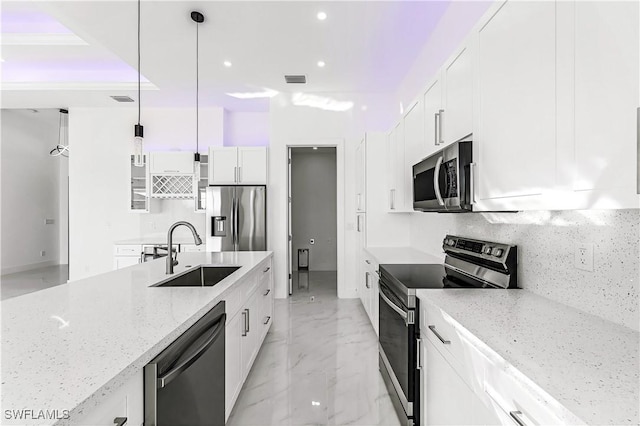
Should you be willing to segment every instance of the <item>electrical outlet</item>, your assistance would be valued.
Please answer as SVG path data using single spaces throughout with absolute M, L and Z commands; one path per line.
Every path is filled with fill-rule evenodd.
M 311 245 L 314 245 L 315 243 L 315 239 L 313 238 L 312 237 L 309 241 Z
M 51 225 L 55 223 L 55 220 L 53 219 L 45 219 L 45 225 Z
M 40 255 L 41 257 L 45 257 L 46 253 L 46 251 L 42 250 L 41 252 L 40 250 Z
M 575 267 L 582 270 L 589 271 L 593 271 L 593 243 L 582 243 L 576 245 L 575 252 Z

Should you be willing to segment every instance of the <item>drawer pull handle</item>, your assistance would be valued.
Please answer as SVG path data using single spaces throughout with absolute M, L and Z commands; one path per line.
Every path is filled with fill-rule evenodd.
M 370 264 L 372 263 L 368 260 L 365 260 L 366 264 Z
M 521 417 L 522 413 L 521 411 L 510 411 L 509 413 L 510 415 L 519 426 L 527 426 L 527 424 L 523 421 Z
M 262 271 L 264 272 L 262 273 L 265 273 L 269 271 L 270 269 L 270 267 L 268 267 Z
M 436 327 L 432 325 L 429 325 L 428 327 L 436 336 L 443 344 L 447 345 L 451 343 L 449 340 L 445 340 L 436 330 Z
M 118 426 L 122 426 L 126 424 L 128 419 L 127 417 L 116 417 L 113 422 L 114 424 Z
M 267 296 L 270 292 L 270 288 L 268 289 L 267 290 L 264 294 L 263 296 Z
M 265 325 L 268 324 L 271 318 L 272 317 L 268 316 L 267 317 L 263 324 Z

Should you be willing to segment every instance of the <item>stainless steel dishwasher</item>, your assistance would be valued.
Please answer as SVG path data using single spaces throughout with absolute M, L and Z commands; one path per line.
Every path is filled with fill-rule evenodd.
M 144 368 L 144 383 L 145 426 L 200 426 L 225 425 L 225 304 L 223 300 L 172 343 Z

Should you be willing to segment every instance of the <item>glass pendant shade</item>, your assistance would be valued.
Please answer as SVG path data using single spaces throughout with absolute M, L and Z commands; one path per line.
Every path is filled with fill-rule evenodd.
M 142 167 L 145 165 L 143 153 L 143 126 L 138 124 L 135 127 L 135 134 L 133 142 L 134 162 L 134 166 L 138 167 Z

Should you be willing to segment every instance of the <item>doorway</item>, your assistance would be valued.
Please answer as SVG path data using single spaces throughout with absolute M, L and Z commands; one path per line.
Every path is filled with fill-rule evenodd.
M 291 267 L 291 278 L 289 282 L 289 295 L 298 296 L 337 296 L 338 245 L 337 240 L 337 162 L 336 147 L 289 147 L 289 263 Z

